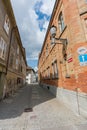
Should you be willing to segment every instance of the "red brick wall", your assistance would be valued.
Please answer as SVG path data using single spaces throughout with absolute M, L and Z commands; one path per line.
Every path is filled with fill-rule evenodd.
M 40 56 L 39 63 L 39 75 L 41 72 L 41 82 L 51 85 L 59 87 L 63 87 L 65 89 L 76 91 L 78 87 L 78 91 L 83 92 L 87 92 L 87 81 L 86 83 L 87 77 L 87 66 L 80 66 L 79 55 L 77 51 L 79 47 L 83 47 L 87 48 L 87 29 L 85 25 L 85 21 L 84 21 L 87 17 L 87 13 L 84 13 L 84 11 L 87 11 L 87 5 L 84 0 L 84 2 L 83 2 L 80 0 L 60 0 L 60 2 L 59 2 L 55 13 L 54 14 L 53 19 L 50 23 L 50 26 L 54 25 L 57 26 L 57 33 L 56 37 L 57 37 L 61 35 L 61 38 L 67 38 L 68 42 L 68 43 L 66 51 L 67 57 L 67 61 L 64 61 L 63 52 L 63 46 L 59 44 L 57 44 L 52 47 L 50 37 L 50 33 L 48 30 L 47 38 L 44 44 L 44 46 Z M 64 31 L 60 34 L 58 23 L 58 18 L 61 11 L 62 11 L 66 27 Z M 52 79 L 52 64 L 53 60 L 57 60 L 58 69 L 59 77 L 58 79 Z M 44 78 L 42 72 L 49 66 L 50 68 L 50 79 Z M 49 54 L 46 58 L 45 51 L 46 53 L 46 47 L 47 43 L 49 47 Z M 67 72 L 70 77 L 71 78 L 66 78 L 66 76 Z M 69 58 L 73 58 L 71 62 L 68 62 Z M 86 51 L 85 53 L 87 53 Z M 43 60 L 44 58 L 44 62 Z M 85 14 L 82 14 L 83 13 Z M 39 77 L 40 79 L 40 76 Z

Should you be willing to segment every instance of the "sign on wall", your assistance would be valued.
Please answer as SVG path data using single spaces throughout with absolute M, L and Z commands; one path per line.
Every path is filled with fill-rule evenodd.
M 78 58 L 80 63 L 80 66 L 87 66 L 87 47 L 81 46 L 83 47 L 79 47 L 77 50 L 78 55 L 79 54 Z
M 67 57 L 68 64 L 69 63 L 73 61 L 72 54 L 68 54 Z
M 85 47 L 79 47 L 77 50 L 78 54 L 81 54 L 79 55 L 84 54 L 87 52 L 87 48 Z
M 79 59 L 81 67 L 82 66 L 87 66 L 87 54 L 82 54 L 84 55 L 79 55 Z

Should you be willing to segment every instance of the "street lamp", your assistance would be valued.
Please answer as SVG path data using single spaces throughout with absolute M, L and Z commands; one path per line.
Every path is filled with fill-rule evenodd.
M 68 44 L 66 37 L 65 39 L 63 38 L 59 38 L 61 37 L 57 38 L 56 39 L 55 35 L 56 37 L 57 27 L 53 25 L 50 30 L 51 36 L 51 44 L 62 44 L 63 45 L 63 49 L 64 59 L 66 60 L 67 55 L 66 52 L 67 42 Z M 55 40 L 58 40 L 60 42 L 55 42 Z
M 66 52 L 67 44 L 68 42 L 66 38 L 65 39 L 63 38 L 59 38 L 61 37 L 57 38 L 56 39 L 55 35 L 56 37 L 57 27 L 53 25 L 50 30 L 51 36 L 51 44 L 61 44 L 63 45 L 63 54 L 65 61 L 67 60 L 67 56 Z M 70 76 L 67 71 L 67 66 L 65 62 L 66 70 L 66 78 L 70 78 Z M 58 40 L 61 41 L 56 43 L 55 40 Z
M 62 43 L 63 44 L 67 45 L 67 39 L 59 38 L 54 37 L 56 36 L 57 28 L 57 27 L 53 25 L 50 30 L 51 36 L 52 43 L 51 41 L 52 44 L 56 44 L 55 42 L 55 40 L 58 40 L 62 42 L 60 43 L 57 43 L 57 44 L 61 44 Z

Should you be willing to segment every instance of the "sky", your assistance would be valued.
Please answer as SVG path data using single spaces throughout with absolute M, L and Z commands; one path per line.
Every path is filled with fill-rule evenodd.
M 11 0 L 12 5 L 14 13 L 18 27 L 20 34 L 23 45 L 26 50 L 26 57 L 28 65 L 35 69 L 37 68 L 38 58 L 39 54 L 41 50 L 47 29 L 51 15 L 55 1 L 56 0 Z

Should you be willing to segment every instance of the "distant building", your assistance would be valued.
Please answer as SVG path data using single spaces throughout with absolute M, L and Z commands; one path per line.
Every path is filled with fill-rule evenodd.
M 36 82 L 38 82 L 38 71 L 34 72 L 36 73 Z
M 66 103 L 68 107 L 70 107 L 76 112 L 78 112 L 83 115 L 87 115 L 87 0 L 56 0 L 55 4 L 50 21 L 46 35 L 44 41 L 39 58 L 38 67 L 39 81 L 41 85 L 48 88 L 49 85 L 49 90 L 58 98 L 62 101 Z M 53 25 L 57 27 L 57 32 L 55 37 L 57 38 L 54 42 L 54 40 L 51 35 L 50 30 Z M 64 40 L 57 40 L 59 39 L 66 39 L 67 42 L 65 44 Z M 54 43 L 60 43 L 58 44 L 52 44 Z
M 37 82 L 36 81 L 36 74 L 34 70 L 35 69 L 30 68 L 32 67 L 27 67 L 26 72 L 26 83 L 29 84 Z
M 26 60 L 25 49 L 23 48 L 19 33 L 15 19 L 14 15 L 10 1 L 11 0 L 0 0 L 0 98 L 1 98 L 8 94 L 12 93 L 17 90 L 19 86 L 23 85 L 25 83 L 26 71 L 26 64 L 27 66 Z

